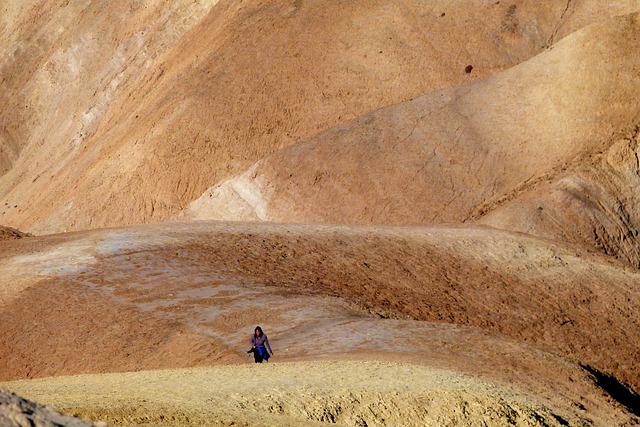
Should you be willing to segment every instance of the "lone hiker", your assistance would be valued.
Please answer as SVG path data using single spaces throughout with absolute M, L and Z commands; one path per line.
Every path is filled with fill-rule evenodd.
M 257 326 L 255 329 L 254 334 L 250 340 L 252 348 L 247 352 L 254 354 L 255 363 L 262 363 L 264 359 L 264 361 L 268 361 L 269 357 L 274 354 L 269 344 L 267 336 L 263 332 L 260 326 Z

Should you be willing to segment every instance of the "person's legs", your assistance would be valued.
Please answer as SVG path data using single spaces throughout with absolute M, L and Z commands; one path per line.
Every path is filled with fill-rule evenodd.
M 254 355 L 254 359 L 255 363 L 262 363 L 263 359 L 261 352 L 260 353 L 259 349 L 254 349 L 253 353 Z
M 255 349 L 256 354 L 257 353 L 259 353 L 261 359 L 261 363 L 264 359 L 264 361 L 268 361 L 269 357 L 270 357 L 268 352 L 265 347 L 259 347 Z

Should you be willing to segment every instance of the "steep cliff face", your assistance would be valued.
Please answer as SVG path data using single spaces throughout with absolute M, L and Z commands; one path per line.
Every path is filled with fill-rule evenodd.
M 522 0 L 513 3 L 441 0 L 428 3 L 410 0 L 398 1 L 309 2 L 288 0 L 268 1 L 133 1 L 122 3 L 87 1 L 40 0 L 2 3 L 4 28 L 0 28 L 0 164 L 0 200 L 18 208 L 0 209 L 0 222 L 38 233 L 160 220 L 178 211 L 213 185 L 279 149 L 377 109 L 439 89 L 461 84 L 501 71 L 534 56 L 564 36 L 592 21 L 637 8 L 637 1 L 546 2 Z

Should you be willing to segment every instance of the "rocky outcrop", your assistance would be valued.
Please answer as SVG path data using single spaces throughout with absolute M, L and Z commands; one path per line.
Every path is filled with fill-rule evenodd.
M 0 226 L 0 241 L 5 240 L 11 240 L 18 239 L 30 236 L 30 234 L 22 232 L 13 228 Z
M 43 406 L 25 399 L 11 392 L 0 390 L 0 425 L 4 427 L 106 427 L 107 423 L 98 423 L 96 424 L 73 417 L 64 415 L 57 411 L 49 407 Z

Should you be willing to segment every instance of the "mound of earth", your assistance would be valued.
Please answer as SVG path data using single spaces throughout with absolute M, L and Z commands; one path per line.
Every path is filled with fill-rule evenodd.
M 32 0 L 2 5 L 0 42 L 0 126 L 0 202 L 12 207 L 0 210 L 0 222 L 37 234 L 161 220 L 180 210 L 211 187 L 279 149 L 370 112 L 435 90 L 458 85 L 505 70 L 530 58 L 584 25 L 639 8 L 637 0 L 550 1 L 522 0 L 508 2 L 466 1 L 367 0 L 310 2 L 299 0 L 263 1 L 191 0 L 96 4 L 48 0 Z M 411 157 L 401 164 L 414 168 Z M 396 133 L 408 136 L 411 126 Z
M 458 222 L 478 222 L 517 231 L 523 231 L 571 244 L 602 248 L 636 266 L 640 265 L 640 226 L 638 189 L 638 129 L 640 113 L 640 99 L 628 95 L 640 91 L 640 58 L 629 54 L 640 49 L 640 14 L 630 14 L 577 31 L 536 57 L 500 73 L 466 85 L 440 91 L 372 113 L 269 156 L 241 174 L 214 187 L 189 206 L 182 216 L 189 218 L 265 220 L 269 221 L 374 224 L 416 224 Z
M 634 314 L 640 310 L 639 274 L 598 255 L 566 248 L 524 235 L 487 228 L 455 227 L 370 227 L 282 225 L 255 223 L 191 222 L 66 234 L 18 240 L 0 244 L 0 273 L 3 278 L 0 312 L 4 327 L 0 331 L 0 380 L 250 362 L 246 352 L 252 328 L 260 323 L 268 333 L 276 354 L 274 362 L 332 360 L 388 360 L 464 373 L 492 385 L 514 387 L 568 421 L 587 420 L 601 426 L 636 421 L 634 404 L 609 385 L 613 380 L 630 397 L 640 386 L 637 361 L 640 324 Z
M 0 226 L 0 240 L 10 240 L 23 238 L 29 236 L 29 234 L 21 232 L 18 230 L 8 227 L 6 227 Z
M 169 371 L 151 371 L 113 375 L 66 377 L 4 384 L 52 405 L 63 408 L 66 412 L 125 426 L 150 425 L 192 426 L 321 426 L 329 424 L 340 426 L 381 426 L 400 425 L 409 427 L 454 425 L 459 426 L 495 425 L 560 427 L 568 424 L 568 420 L 550 408 L 508 387 L 492 386 L 469 376 L 449 371 L 399 363 L 332 361 L 229 366 Z M 588 422 L 585 418 L 571 421 Z
M 106 424 L 102 423 L 95 424 L 73 417 L 64 415 L 59 412 L 47 407 L 35 403 L 22 398 L 14 393 L 0 390 L 0 424 L 4 427 L 22 427 L 26 426 L 37 427 L 106 427 Z

